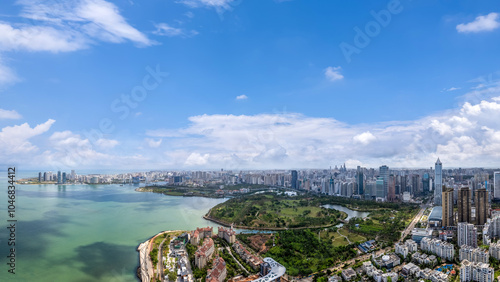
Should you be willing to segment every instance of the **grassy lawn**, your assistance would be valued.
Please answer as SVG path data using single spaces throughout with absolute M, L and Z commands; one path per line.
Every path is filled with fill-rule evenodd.
M 319 202 L 306 198 L 302 200 L 293 199 L 287 196 L 279 196 L 275 194 L 267 193 L 238 198 L 234 198 L 218 205 L 212 209 L 211 216 L 228 223 L 234 223 L 235 225 L 262 228 L 281 228 L 285 227 L 289 228 L 327 226 L 338 224 L 340 219 L 346 217 L 345 213 L 332 209 L 328 209 L 321 207 Z

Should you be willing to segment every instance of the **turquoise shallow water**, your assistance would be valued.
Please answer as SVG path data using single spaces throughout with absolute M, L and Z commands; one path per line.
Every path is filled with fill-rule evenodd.
M 7 221 L 7 180 L 5 172 L 0 178 L 0 281 L 138 281 L 135 275 L 138 260 L 137 245 L 162 230 L 190 230 L 200 226 L 218 226 L 201 218 L 209 209 L 226 199 L 214 199 L 189 197 L 174 197 L 157 194 L 136 192 L 134 186 L 104 185 L 91 186 L 85 185 L 17 185 L 16 217 L 17 221 L 17 245 L 16 274 L 12 275 L 7 272 L 8 239 Z

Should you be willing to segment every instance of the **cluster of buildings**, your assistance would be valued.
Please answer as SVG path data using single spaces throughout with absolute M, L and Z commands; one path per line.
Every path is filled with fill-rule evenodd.
M 396 243 L 395 246 L 395 252 L 396 254 L 400 254 L 405 258 L 407 257 L 409 253 L 412 253 L 417 251 L 418 249 L 418 245 L 414 240 L 408 239 L 410 240 L 407 240 L 403 243 Z
M 281 187 L 307 191 L 327 195 L 347 197 L 381 201 L 410 201 L 416 197 L 433 193 L 436 206 L 443 206 L 443 185 L 452 190 L 453 202 L 457 203 L 461 187 L 470 187 L 470 200 L 476 199 L 476 190 L 483 189 L 491 192 L 487 201 L 494 199 L 500 200 L 500 172 L 493 171 L 480 168 L 462 169 L 443 169 L 443 165 L 438 158 L 434 166 L 427 169 L 391 169 L 384 164 L 377 169 L 358 167 L 354 169 L 347 169 L 345 164 L 338 167 L 320 170 L 278 170 L 226 171 L 222 169 L 218 171 L 157 171 L 102 175 L 76 175 L 73 169 L 70 175 L 62 172 L 60 177 L 51 172 L 39 173 L 38 179 L 40 183 L 50 181 L 60 183 L 70 182 L 75 183 L 131 183 L 152 182 L 193 187 L 220 186 L 242 184 L 264 185 L 271 187 Z M 244 193 L 246 191 L 225 189 L 224 193 Z M 479 221 L 483 222 L 485 217 L 479 214 Z M 461 202 L 468 204 L 465 200 Z
M 448 281 L 449 275 L 441 271 L 436 270 L 432 270 L 428 268 L 421 269 L 420 267 L 412 263 L 408 263 L 401 268 L 401 274 L 408 278 L 410 277 L 419 278 L 432 281 L 433 282 L 446 282 Z
M 476 263 L 467 260 L 463 260 L 461 264 L 460 273 L 460 281 L 469 281 L 490 282 L 494 282 L 494 269 L 488 266 L 490 264 L 480 262 Z
M 232 246 L 234 251 L 249 265 L 253 268 L 255 269 L 259 269 L 260 265 L 264 262 L 258 256 L 254 255 L 249 251 L 238 241 L 236 241 Z
M 256 270 L 260 270 L 260 277 L 247 278 L 243 277 L 232 277 L 231 281 L 245 282 L 254 281 L 261 281 L 265 282 L 276 281 L 280 281 L 281 277 L 285 274 L 286 268 L 269 258 L 262 259 L 256 255 L 254 255 L 243 246 L 236 238 L 236 232 L 231 228 L 218 227 L 217 236 L 230 244 L 235 252 L 249 265 Z M 214 259 L 215 249 L 215 245 L 213 239 L 213 227 L 206 227 L 193 230 L 189 235 L 189 243 L 198 247 L 195 253 L 195 266 L 201 269 L 208 265 L 208 261 L 212 261 L 212 268 L 207 271 L 206 282 L 222 282 L 226 280 L 227 274 L 226 263 L 223 258 L 216 256 Z M 266 280 L 275 275 L 274 279 Z
M 426 237 L 421 240 L 420 244 L 420 248 L 424 251 L 426 251 L 436 255 L 437 256 L 449 261 L 453 261 L 455 254 L 454 244 L 449 243 L 441 240 L 437 238 L 428 238 Z
M 75 181 L 77 178 L 77 174 L 76 176 L 75 170 L 72 170 L 70 175 L 65 172 L 58 171 L 57 173 L 53 173 L 52 171 L 46 172 L 39 172 L 38 175 L 38 182 L 42 183 L 45 182 L 54 182 L 58 184 L 65 184 L 69 181 Z
M 381 270 L 374 267 L 372 263 L 373 262 L 368 261 L 367 262 L 363 262 L 362 269 L 365 274 L 373 279 L 378 282 L 380 282 L 385 281 L 383 282 L 389 281 L 389 277 L 392 281 L 397 281 L 398 279 L 398 274 L 394 272 L 391 272 L 385 273 Z M 342 275 L 345 280 L 344 273 L 342 271 Z
M 481 248 L 476 248 L 465 245 L 462 245 L 459 251 L 459 257 L 460 261 L 462 261 L 466 260 L 475 263 L 489 263 L 489 251 Z

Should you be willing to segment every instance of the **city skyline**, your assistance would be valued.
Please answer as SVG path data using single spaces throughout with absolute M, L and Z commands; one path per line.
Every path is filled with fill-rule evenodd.
M 306 3 L 299 1 L 155 1 L 144 3 L 92 0 L 71 1 L 64 5 L 55 0 L 43 2 L 29 0 L 1 4 L 0 27 L 0 163 L 24 168 L 49 170 L 94 169 L 292 169 L 325 168 L 344 163 L 349 167 L 428 168 L 440 157 L 445 168 L 472 167 L 497 168 L 500 154 L 500 76 L 498 49 L 500 26 L 500 12 L 495 2 L 433 4 L 405 1 L 391 1 L 384 3 Z

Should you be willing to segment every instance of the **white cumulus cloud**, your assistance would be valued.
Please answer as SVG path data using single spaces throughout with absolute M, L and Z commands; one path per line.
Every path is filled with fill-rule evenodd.
M 0 109 L 0 119 L 19 119 L 23 117 L 16 111 L 14 110 L 8 110 Z
M 244 100 L 248 99 L 248 96 L 243 94 L 244 95 L 240 95 L 236 97 L 236 100 Z
M 328 80 L 333 81 L 341 80 L 345 77 L 339 72 L 341 71 L 341 67 L 340 66 L 336 67 L 330 67 L 327 67 L 324 72 L 325 76 Z
M 376 137 L 370 132 L 368 131 L 354 136 L 353 138 L 354 142 L 366 145 L 375 140 L 376 140 Z
M 492 12 L 485 16 L 480 16 L 476 17 L 474 21 L 467 23 L 458 24 L 456 27 L 457 31 L 461 33 L 474 33 L 486 31 L 491 31 L 496 29 L 500 26 L 500 22 L 498 21 L 499 17 L 499 13 L 494 13 Z

